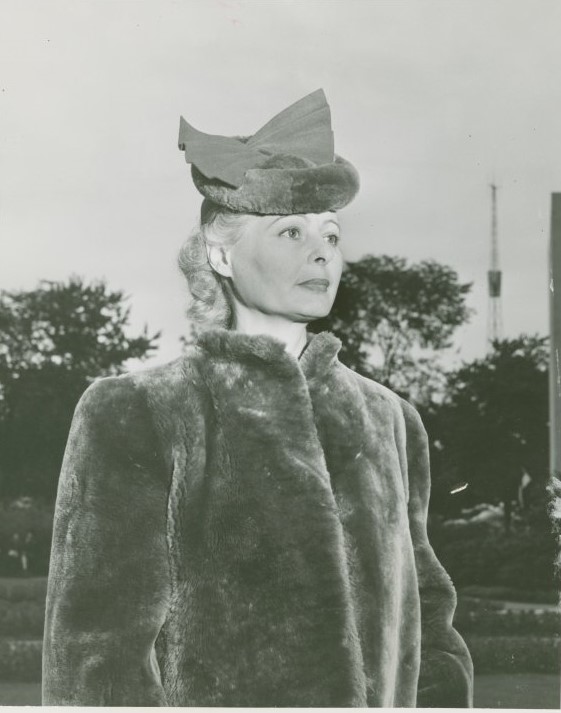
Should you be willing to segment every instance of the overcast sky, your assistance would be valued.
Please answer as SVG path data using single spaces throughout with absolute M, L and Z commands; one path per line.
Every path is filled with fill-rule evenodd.
M 176 141 L 180 114 L 201 131 L 231 135 L 253 133 L 282 108 L 321 86 L 331 106 L 336 151 L 353 162 L 361 174 L 361 194 L 341 214 L 345 257 L 354 261 L 367 253 L 401 255 L 413 261 L 432 258 L 450 265 L 473 287 L 469 302 L 476 311 L 471 323 L 457 334 L 461 358 L 470 359 L 484 353 L 487 316 L 486 275 L 489 257 L 490 181 L 498 183 L 500 253 L 503 272 L 503 315 L 505 336 L 547 331 L 547 252 L 551 192 L 561 190 L 561 4 L 556 0 L 163 0 L 0 0 L 0 289 L 33 288 L 40 279 L 63 280 L 73 273 L 88 279 L 106 278 L 110 287 L 130 293 L 134 328 L 144 323 L 164 333 L 156 360 L 162 363 L 179 355 L 179 335 L 186 332 L 186 290 L 176 266 L 176 253 L 197 217 L 200 200 Z

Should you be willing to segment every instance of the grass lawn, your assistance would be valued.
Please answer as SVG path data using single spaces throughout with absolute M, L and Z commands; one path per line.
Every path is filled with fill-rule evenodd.
M 41 683 L 15 683 L 0 681 L 0 705 L 41 705 Z
M 475 698 L 474 705 L 478 708 L 525 708 L 560 709 L 560 680 L 557 675 L 547 674 L 489 674 L 477 676 L 475 684 Z M 39 683 L 14 683 L 0 682 L 0 705 L 41 705 L 41 688 Z

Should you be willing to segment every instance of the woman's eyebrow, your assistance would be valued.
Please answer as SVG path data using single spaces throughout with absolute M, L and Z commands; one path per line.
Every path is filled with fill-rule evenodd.
M 273 226 L 277 222 L 284 219 L 295 218 L 295 217 L 305 219 L 305 214 L 289 214 L 285 215 L 282 215 L 275 218 L 269 225 L 269 227 Z M 321 225 L 323 227 L 331 223 L 340 229 L 340 225 L 337 220 L 333 218 L 330 218 L 323 221 Z
M 271 224 L 283 219 L 292 218 L 296 217 L 305 219 L 307 214 L 287 214 L 278 216 L 273 220 Z M 327 223 L 331 222 L 337 225 L 339 225 L 338 221 L 334 218 L 328 218 L 323 221 L 323 223 Z
M 279 216 L 272 221 L 271 221 L 270 225 L 272 225 L 281 220 L 291 218 L 298 217 L 303 218 L 305 214 L 285 214 L 287 215 L 283 215 Z

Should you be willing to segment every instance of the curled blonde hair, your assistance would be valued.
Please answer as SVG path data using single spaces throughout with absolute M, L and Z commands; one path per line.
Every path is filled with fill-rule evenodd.
M 232 328 L 233 318 L 233 310 L 227 278 L 216 272 L 208 261 L 207 246 L 232 247 L 240 238 L 248 218 L 246 214 L 235 213 L 218 205 L 212 204 L 205 199 L 201 213 L 201 220 L 181 247 L 178 258 L 178 264 L 186 279 L 191 297 L 191 302 L 187 310 L 187 316 L 192 320 L 195 331 L 215 327 Z

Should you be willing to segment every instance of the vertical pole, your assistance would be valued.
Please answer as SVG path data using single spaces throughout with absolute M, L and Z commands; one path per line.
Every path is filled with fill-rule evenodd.
M 549 294 L 550 298 L 550 370 L 549 377 L 550 397 L 549 402 L 550 424 L 550 475 L 561 479 L 561 193 L 553 193 L 551 208 L 550 270 Z
M 497 208 L 497 186 L 491 183 L 491 197 L 492 201 L 491 222 L 491 238 L 490 261 L 488 273 L 488 311 L 487 342 L 488 350 L 492 353 L 494 341 L 502 338 L 501 292 L 501 279 L 502 275 L 499 266 L 498 231 Z
M 550 425 L 550 477 L 554 484 L 549 492 L 552 498 L 549 504 L 554 506 L 550 512 L 557 535 L 557 555 L 554 562 L 554 568 L 558 585 L 561 572 L 561 519 L 559 515 L 559 503 L 554 500 L 561 492 L 561 193 L 552 193 L 550 251 L 549 257 L 550 279 L 549 285 L 550 321 L 549 407 Z M 561 592 L 558 588 L 559 601 L 561 605 Z M 559 701 L 561 709 L 561 696 Z M 561 669 L 561 659 L 559 663 Z
M 498 244 L 497 215 L 497 199 L 496 195 L 497 191 L 497 186 L 491 183 L 492 199 L 491 235 L 491 246 L 490 269 L 494 271 L 499 269 Z

